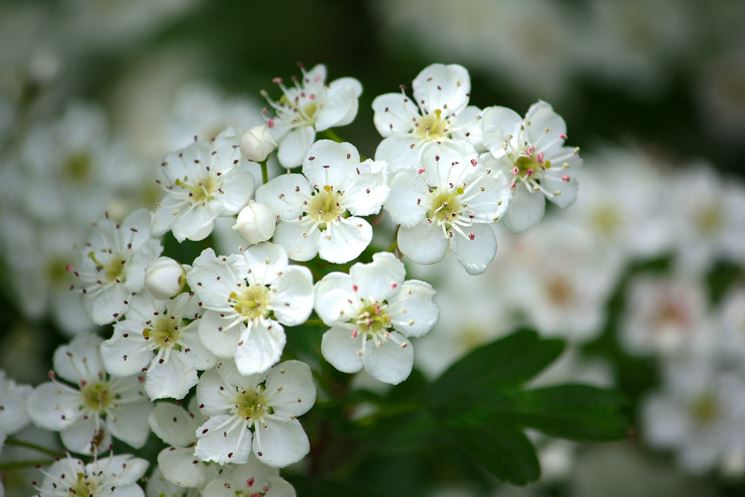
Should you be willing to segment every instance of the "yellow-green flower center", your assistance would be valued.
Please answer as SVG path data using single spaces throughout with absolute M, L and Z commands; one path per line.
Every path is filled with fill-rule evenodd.
M 447 121 L 442 116 L 442 111 L 438 109 L 431 114 L 420 117 L 415 126 L 415 135 L 421 139 L 426 140 L 439 140 L 446 136 L 449 130 Z
M 67 262 L 60 258 L 53 258 L 47 262 L 45 271 L 46 273 L 47 279 L 51 284 L 56 286 L 64 283 L 67 279 Z
M 720 208 L 715 205 L 711 205 L 697 211 L 694 218 L 700 233 L 706 235 L 711 235 L 719 231 L 723 227 L 724 219 Z
M 268 314 L 269 294 L 269 289 L 262 285 L 251 285 L 244 289 L 237 292 L 232 292 L 229 296 L 233 309 L 247 320 L 253 320 L 263 317 Z
M 539 161 L 534 154 L 525 155 L 521 154 L 514 161 L 514 165 L 517 175 L 522 178 L 527 178 L 533 176 L 537 173 L 551 168 L 551 162 L 547 160 Z
M 621 219 L 619 215 L 618 210 L 611 205 L 602 205 L 594 209 L 591 216 L 591 220 L 592 224 L 599 233 L 603 235 L 612 235 L 617 231 L 621 223 Z
M 720 408 L 715 396 L 709 393 L 703 393 L 697 397 L 691 402 L 690 407 L 691 417 L 700 425 L 707 425 L 714 421 L 719 416 Z
M 368 335 L 375 335 L 388 329 L 391 324 L 391 319 L 385 310 L 385 306 L 377 303 L 373 303 L 365 306 L 360 310 L 356 322 L 360 331 Z
M 447 223 L 453 222 L 458 216 L 463 207 L 460 202 L 460 198 L 464 192 L 463 187 L 459 187 L 454 190 L 448 190 L 436 192 L 432 200 L 430 209 L 427 214 L 427 219 L 434 219 L 440 222 Z
M 321 229 L 325 229 L 326 225 L 341 216 L 344 211 L 341 205 L 340 193 L 335 191 L 330 185 L 326 185 L 321 190 L 316 192 L 311 198 L 308 204 L 308 215 L 314 220 L 321 223 Z
M 89 152 L 77 152 L 71 154 L 66 157 L 63 163 L 63 174 L 67 177 L 78 183 L 82 183 L 88 179 L 92 170 L 92 161 Z
M 110 407 L 114 400 L 114 396 L 108 383 L 104 381 L 87 384 L 81 388 L 81 392 L 83 405 L 88 411 L 103 413 Z
M 178 341 L 181 333 L 181 320 L 177 319 L 173 316 L 166 315 L 162 315 L 155 320 L 152 327 L 143 329 L 143 337 L 154 342 L 160 348 L 170 348 L 178 345 Z
M 239 393 L 235 401 L 235 414 L 240 417 L 246 420 L 259 421 L 266 413 L 270 413 L 271 409 L 268 405 L 267 400 L 263 393 L 258 391 L 244 391 Z
M 123 281 L 125 271 L 126 261 L 124 258 L 113 255 L 107 263 L 101 263 L 94 252 L 92 251 L 88 253 L 88 257 L 95 263 L 97 271 L 103 271 L 106 281 L 111 282 L 119 282 Z
M 175 184 L 189 191 L 189 196 L 192 203 L 199 204 L 203 204 L 211 201 L 219 190 L 220 186 L 216 178 L 212 175 L 208 175 L 195 183 L 191 184 L 180 180 L 176 180 Z
M 95 496 L 99 487 L 98 483 L 93 479 L 88 478 L 84 473 L 77 473 L 74 484 L 69 487 L 67 497 L 88 497 Z

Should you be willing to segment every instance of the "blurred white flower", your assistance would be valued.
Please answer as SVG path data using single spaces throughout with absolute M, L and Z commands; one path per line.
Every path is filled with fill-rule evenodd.
M 183 289 L 185 282 L 185 271 L 182 265 L 170 257 L 161 256 L 153 261 L 146 269 L 144 283 L 144 287 L 151 295 L 157 299 L 167 299 L 175 296 Z
M 378 146 L 375 155 L 376 160 L 385 160 L 390 166 L 392 172 L 404 169 L 414 170 L 420 165 L 419 159 L 423 145 L 433 142 L 463 141 L 475 144 L 480 143 L 481 131 L 480 126 L 481 112 L 478 108 L 468 105 L 471 88 L 470 77 L 466 69 L 459 65 L 432 64 L 421 71 L 413 81 L 413 101 L 404 92 L 379 95 L 373 102 L 374 122 L 379 133 L 384 137 Z
M 198 459 L 223 463 L 245 464 L 250 460 L 251 451 L 262 463 L 275 467 L 283 467 L 296 462 L 303 458 L 309 451 L 309 441 L 297 417 L 307 412 L 315 404 L 316 392 L 310 369 L 305 363 L 297 361 L 287 361 L 276 365 L 264 373 L 246 376 L 240 374 L 232 363 L 221 362 L 202 376 L 197 389 L 199 408 L 209 419 L 197 429 L 198 440 L 194 452 Z
M 197 382 L 197 371 L 211 368 L 218 360 L 202 344 L 198 334 L 198 321 L 201 309 L 195 296 L 183 293 L 170 300 L 157 300 L 145 293 L 133 297 L 123 319 L 115 323 L 113 336 L 101 344 L 101 354 L 105 368 L 111 374 L 118 377 L 145 374 L 145 391 L 152 400 L 163 398 L 182 399 Z
M 272 241 L 286 248 L 289 258 L 299 261 L 307 261 L 318 255 L 323 259 L 333 263 L 345 263 L 357 258 L 372 240 L 372 226 L 362 216 L 377 214 L 388 195 L 386 163 L 368 160 L 361 163 L 357 149 L 349 143 L 338 143 L 328 140 L 320 140 L 311 147 L 303 163 L 302 174 L 287 174 L 276 177 L 257 189 L 256 200 L 272 208 L 277 214 L 279 221 Z
M 168 154 L 161 164 L 162 178 L 160 185 L 165 189 L 166 193 L 159 203 L 154 219 L 154 231 L 161 235 L 170 229 L 178 242 L 187 239 L 197 241 L 205 239 L 212 232 L 216 217 L 236 214 L 249 200 L 254 190 L 254 177 L 251 168 L 259 168 L 258 164 L 248 161 L 241 155 L 239 147 L 232 138 L 236 131 L 228 129 L 209 142 L 197 141 L 179 151 Z
M 114 495 L 126 497 L 143 497 L 143 490 L 138 486 L 137 481 L 144 476 L 149 464 L 146 460 L 127 455 L 118 455 L 95 460 L 88 464 L 69 456 L 53 463 L 44 473 L 44 479 L 38 490 L 39 497 L 77 496 L 98 497 L 108 497 Z
M 187 276 L 189 284 L 205 311 L 199 322 L 199 334 L 203 344 L 214 354 L 222 358 L 234 357 L 237 368 L 243 375 L 263 372 L 279 360 L 286 341 L 283 325 L 296 326 L 306 321 L 313 308 L 313 285 L 311 273 L 307 267 L 288 265 L 287 254 L 282 247 L 269 243 L 262 243 L 249 248 L 240 255 L 216 256 L 212 249 L 206 249 L 195 261 Z
M 106 375 L 100 353 L 101 339 L 93 335 L 82 334 L 75 337 L 71 342 L 56 349 L 53 360 L 55 374 L 51 375 L 52 381 L 39 385 L 31 394 L 28 401 L 29 415 L 36 426 L 60 433 L 62 441 L 66 448 L 76 453 L 89 454 L 106 451 L 110 447 L 112 435 L 137 449 L 144 445 L 149 432 L 146 420 L 151 406 L 142 388 L 141 377 L 136 376 L 113 378 Z M 75 386 L 56 380 L 57 376 Z
M 152 237 L 152 228 L 151 213 L 142 209 L 132 212 L 120 224 L 107 217 L 94 225 L 91 237 L 85 245 L 80 261 L 73 274 L 80 280 L 75 286 L 82 291 L 84 304 L 93 322 L 100 325 L 107 324 L 117 319 L 126 309 L 130 296 L 143 288 L 146 268 L 162 251 L 161 241 Z
M 513 197 L 503 222 L 512 232 L 521 232 L 535 224 L 543 218 L 546 198 L 564 209 L 576 200 L 578 184 L 574 174 L 582 165 L 578 148 L 567 147 L 563 145 L 567 138 L 565 122 L 547 102 L 539 101 L 531 106 L 524 119 L 511 109 L 496 106 L 485 108 L 482 115 L 483 141 L 492 156 L 485 164 L 512 178 Z
M 276 215 L 272 209 L 265 204 L 251 200 L 239 213 L 235 222 L 233 229 L 237 231 L 251 244 L 255 244 L 269 240 L 274 234 L 276 226 Z
M 401 225 L 397 235 L 398 247 L 404 255 L 421 264 L 431 264 L 442 259 L 450 248 L 464 268 L 470 274 L 479 274 L 484 272 L 496 253 L 497 241 L 489 225 L 501 219 L 508 207 L 512 193 L 506 176 L 486 166 L 478 160 L 472 148 L 468 145 L 432 143 L 422 151 L 419 169 L 415 171 L 404 170 L 397 173 L 391 182 L 391 192 L 385 206 L 393 221 Z
M 316 286 L 315 310 L 326 325 L 332 327 L 322 337 L 322 351 L 324 358 L 340 371 L 354 374 L 363 368 L 375 378 L 386 383 L 397 384 L 405 380 L 411 372 L 414 354 L 408 338 L 422 336 L 429 332 L 437 322 L 439 311 L 432 299 L 436 293 L 429 284 L 416 280 L 405 280 L 405 266 L 392 253 L 383 252 L 373 255 L 373 262 L 366 264 L 358 263 L 353 265 L 348 274 L 335 272 L 325 276 Z
M 301 164 L 315 140 L 316 132 L 339 126 L 350 124 L 356 116 L 358 109 L 358 99 L 362 92 L 362 86 L 358 80 L 348 77 L 337 79 L 326 85 L 326 66 L 319 64 L 307 72 L 301 67 L 303 74 L 301 82 L 294 78 L 292 87 L 285 86 L 280 78 L 275 78 L 274 82 L 280 87 L 283 93 L 282 97 L 276 101 L 271 100 L 266 92 L 262 92 L 276 115 L 267 119 L 267 124 L 279 145 L 278 156 L 280 164 L 286 168 L 292 168 Z
M 269 128 L 265 125 L 258 125 L 249 129 L 242 134 L 240 144 L 241 151 L 244 157 L 251 161 L 258 162 L 262 162 L 277 148 L 277 144 L 270 132 Z
M 32 391 L 32 387 L 28 385 L 19 385 L 12 379 L 7 377 L 5 371 L 0 370 L 0 450 L 2 450 L 4 442 L 7 436 L 15 434 L 26 426 L 29 422 L 29 416 L 26 407 L 27 400 Z

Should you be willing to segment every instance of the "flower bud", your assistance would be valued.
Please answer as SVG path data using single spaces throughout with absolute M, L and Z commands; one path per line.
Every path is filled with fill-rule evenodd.
M 258 125 L 242 133 L 240 146 L 242 154 L 246 159 L 257 162 L 262 162 L 276 149 L 277 144 L 266 125 Z
M 233 229 L 238 231 L 242 236 L 252 244 L 256 244 L 270 239 L 274 235 L 276 220 L 276 215 L 267 205 L 251 200 L 239 213 Z
M 144 284 L 145 288 L 157 299 L 167 299 L 176 295 L 181 291 L 185 283 L 185 272 L 181 264 L 174 260 L 168 257 L 159 257 L 150 264 L 146 270 Z

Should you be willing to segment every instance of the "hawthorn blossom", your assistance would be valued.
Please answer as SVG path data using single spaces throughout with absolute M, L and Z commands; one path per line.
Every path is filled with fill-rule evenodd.
M 123 319 L 115 324 L 113 336 L 102 344 L 101 353 L 105 369 L 114 376 L 121 377 L 145 373 L 145 390 L 151 400 L 166 398 L 182 399 L 197 382 L 197 371 L 208 369 L 218 361 L 201 342 L 198 332 L 198 322 L 201 311 L 195 296 L 183 293 L 170 300 L 158 300 L 147 294 L 141 294 L 134 297 Z
M 257 189 L 256 200 L 271 207 L 277 214 L 279 221 L 272 241 L 286 248 L 289 258 L 299 261 L 307 261 L 318 255 L 323 259 L 333 263 L 344 263 L 357 258 L 372 240 L 372 227 L 362 216 L 377 214 L 388 195 L 386 163 L 368 160 L 361 163 L 357 149 L 349 143 L 338 143 L 328 140 L 320 140 L 311 147 L 303 163 L 302 174 L 287 174 L 276 177 Z
M 44 473 L 45 478 L 38 490 L 38 497 L 58 497 L 62 496 L 89 497 L 109 497 L 113 496 L 132 497 L 140 497 L 144 496 L 142 489 L 138 486 L 137 481 L 144 476 L 149 464 L 146 460 L 126 454 L 99 459 L 87 464 L 80 460 L 68 456 L 53 463 Z
M 405 267 L 392 253 L 382 252 L 373 255 L 373 262 L 366 264 L 358 263 L 353 265 L 348 274 L 336 272 L 326 275 L 316 286 L 315 310 L 330 330 L 324 333 L 322 341 L 322 351 L 324 358 L 338 370 L 348 373 L 355 373 L 364 369 L 375 378 L 385 383 L 398 384 L 408 377 L 412 369 L 414 353 L 408 338 L 423 336 L 433 328 L 439 318 L 439 310 L 433 301 L 435 292 L 429 284 L 416 280 L 405 280 Z
M 267 119 L 267 125 L 278 145 L 278 160 L 283 167 L 292 168 L 301 164 L 316 137 L 316 132 L 350 124 L 356 116 L 358 109 L 358 100 L 362 92 L 362 86 L 358 80 L 348 77 L 336 79 L 326 86 L 326 67 L 320 64 L 307 71 L 301 66 L 303 74 L 301 82 L 293 77 L 293 87 L 284 86 L 281 78 L 275 78 L 274 82 L 279 86 L 283 94 L 278 101 L 271 100 L 266 92 L 262 92 L 276 115 Z
M 565 122 L 547 102 L 539 101 L 531 106 L 524 118 L 512 110 L 505 107 L 494 106 L 484 109 L 482 116 L 483 143 L 494 159 L 493 166 L 512 178 L 511 185 L 514 191 L 513 199 L 503 221 L 506 227 L 514 232 L 522 232 L 542 219 L 545 209 L 545 197 L 561 208 L 571 205 L 576 199 L 578 183 L 572 173 L 582 166 L 578 148 L 565 147 L 564 143 L 567 138 Z
M 235 130 L 227 129 L 210 142 L 197 141 L 178 151 L 168 154 L 161 164 L 162 178 L 159 182 L 166 192 L 157 209 L 154 218 L 154 231 L 161 235 L 170 229 L 177 240 L 182 241 L 186 239 L 197 241 L 204 239 L 212 232 L 217 217 L 237 214 L 250 198 L 254 189 L 254 178 L 251 168 L 259 169 L 259 165 L 244 158 L 234 136 Z
M 296 493 L 291 484 L 279 476 L 279 469 L 270 467 L 260 462 L 257 458 L 250 456 L 247 463 L 239 465 L 232 465 L 224 468 L 220 476 L 206 485 L 202 492 L 202 497 L 296 497 Z
M 249 247 L 243 254 L 217 257 L 212 249 L 205 249 L 193 264 L 187 275 L 187 280 L 204 311 L 198 325 L 199 335 L 206 348 L 220 358 L 234 358 L 237 367 L 241 374 L 252 374 L 264 371 L 279 360 L 286 341 L 283 325 L 296 326 L 306 321 L 312 310 L 313 302 L 313 284 L 309 268 L 288 264 L 287 254 L 282 247 L 268 242 Z
M 107 217 L 95 224 L 92 236 L 85 245 L 80 263 L 73 273 L 79 278 L 78 288 L 82 291 L 84 304 L 93 322 L 99 325 L 107 324 L 118 318 L 126 310 L 128 298 L 143 288 L 146 267 L 163 251 L 160 240 L 152 238 L 151 215 L 148 211 L 141 209 L 130 213 L 120 224 Z
M 309 451 L 309 441 L 297 417 L 307 412 L 314 405 L 316 392 L 310 369 L 306 364 L 294 360 L 277 364 L 264 373 L 244 376 L 229 362 L 221 362 L 202 376 L 197 387 L 197 395 L 200 411 L 210 418 L 197 429 L 197 442 L 194 455 L 200 460 L 222 463 L 246 464 L 250 459 L 251 452 L 263 463 L 273 467 L 283 467 L 296 462 L 303 458 Z
M 374 122 L 377 130 L 384 137 L 378 146 L 375 154 L 376 160 L 385 160 L 390 164 L 393 171 L 404 169 L 415 169 L 419 164 L 419 157 L 423 145 L 433 142 L 454 141 L 458 142 L 465 141 L 475 144 L 480 140 L 481 132 L 480 126 L 481 112 L 478 108 L 468 105 L 471 88 L 470 77 L 466 69 L 459 65 L 432 64 L 421 71 L 413 81 L 413 101 L 404 92 L 379 95 L 373 102 Z
M 0 370 L 0 451 L 2 449 L 6 436 L 14 434 L 24 428 L 29 423 L 29 416 L 26 407 L 27 400 L 32 391 L 32 387 L 28 385 L 18 385 L 12 378 L 7 378 L 4 370 Z M 3 490 L 0 482 L 0 492 Z
M 52 381 L 41 384 L 32 392 L 28 400 L 29 415 L 34 424 L 41 428 L 60 432 L 63 444 L 71 451 L 83 454 L 95 454 L 109 447 L 112 435 L 135 448 L 143 447 L 149 432 L 146 421 L 151 406 L 142 388 L 141 377 L 135 376 L 113 378 L 106 374 L 100 352 L 101 339 L 94 335 L 82 334 L 77 336 L 68 344 L 57 348 L 53 356 L 54 373 L 49 375 Z M 60 382 L 57 378 L 64 380 L 70 384 Z
M 385 206 L 393 221 L 401 225 L 397 237 L 399 251 L 414 261 L 423 264 L 432 264 L 442 259 L 450 247 L 465 270 L 470 274 L 479 274 L 484 272 L 496 253 L 497 242 L 490 225 L 500 220 L 507 210 L 512 193 L 505 175 L 484 165 L 469 146 L 450 144 L 431 144 L 422 152 L 420 166 L 417 171 L 404 170 L 398 173 L 391 182 L 391 192 Z

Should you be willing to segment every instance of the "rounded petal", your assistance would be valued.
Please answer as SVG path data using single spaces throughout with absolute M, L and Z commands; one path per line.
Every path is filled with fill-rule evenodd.
M 380 252 L 373 255 L 373 262 L 366 264 L 358 263 L 352 266 L 349 273 L 353 283 L 356 287 L 359 297 L 378 302 L 385 300 L 397 291 L 399 286 L 403 283 L 406 273 L 404 264 L 390 252 Z
M 109 447 L 111 443 L 111 435 L 105 426 L 97 427 L 96 421 L 91 417 L 86 419 L 80 418 L 71 426 L 60 432 L 60 436 L 63 444 L 67 449 L 73 452 L 89 455 L 95 451 L 103 451 Z
M 233 357 L 241 335 L 245 329 L 245 325 L 241 322 L 237 323 L 232 326 L 228 326 L 235 322 L 235 315 L 221 317 L 221 313 L 213 311 L 205 311 L 199 322 L 198 329 L 199 337 L 202 343 L 207 349 L 218 357 L 225 358 Z
M 406 256 L 416 262 L 423 264 L 432 264 L 439 261 L 444 257 L 448 247 L 448 240 L 443 231 L 436 223 L 426 220 L 412 227 L 401 227 L 397 235 L 398 249 Z
M 360 163 L 359 153 L 354 145 L 347 143 L 340 143 L 330 140 L 319 140 L 312 146 L 303 162 L 302 172 L 307 178 L 312 188 L 322 188 L 327 185 L 334 186 L 339 186 L 345 183 L 347 177 L 355 171 L 355 167 Z
M 526 126 L 526 133 L 531 143 L 537 143 L 543 138 L 544 134 L 548 133 L 553 136 L 557 136 L 565 135 L 567 130 L 563 118 L 554 111 L 551 105 L 543 101 L 538 101 L 531 106 L 526 114 L 525 120 Z
M 191 289 L 206 306 L 221 307 L 226 303 L 227 296 L 237 288 L 238 280 L 230 266 L 230 260 L 226 257 L 218 257 L 212 248 L 204 249 L 194 261 L 191 268 L 187 272 L 187 281 Z
M 578 189 L 578 180 L 573 176 L 558 172 L 554 173 L 553 170 L 544 175 L 542 185 L 551 195 L 546 198 L 561 208 L 565 208 L 571 205 L 576 201 Z
M 58 431 L 71 426 L 77 419 L 80 414 L 79 407 L 81 401 L 79 392 L 65 385 L 58 383 L 47 382 L 36 387 L 29 397 L 27 402 L 29 415 L 34 424 L 47 430 Z
M 425 282 L 414 280 L 410 280 L 403 283 L 398 293 L 389 300 L 388 312 L 391 317 L 393 327 L 407 337 L 420 337 L 432 330 L 439 318 L 439 308 L 435 303 L 433 299 L 435 292 L 431 285 Z
M 251 451 L 252 433 L 243 422 L 231 422 L 232 417 L 227 415 L 219 415 L 210 418 L 196 430 L 198 438 L 194 453 L 197 458 L 203 461 L 211 461 L 220 464 L 232 463 L 241 464 L 247 462 Z
M 296 326 L 306 321 L 312 311 L 314 302 L 312 274 L 308 268 L 303 266 L 288 266 L 285 270 L 275 281 L 271 288 L 272 292 L 270 302 L 276 318 L 280 323 L 289 326 Z
M 408 134 L 412 131 L 417 120 L 420 116 L 418 107 L 410 98 L 401 93 L 388 93 L 379 96 L 374 99 L 372 105 L 374 113 L 374 124 L 381 136 L 386 137 L 396 134 Z
M 271 283 L 286 270 L 288 263 L 288 258 L 287 251 L 281 246 L 277 244 L 267 242 L 263 242 L 250 247 L 243 253 L 247 265 L 251 272 L 250 276 L 253 282 L 265 285 Z
M 333 327 L 323 334 L 321 348 L 323 357 L 333 366 L 338 370 L 345 373 L 355 373 L 361 370 L 363 365 L 359 352 L 362 347 L 363 336 L 359 333 L 355 338 L 349 329 L 338 327 Z
M 152 400 L 166 398 L 182 399 L 187 395 L 191 388 L 197 384 L 198 380 L 196 368 L 185 360 L 182 354 L 172 353 L 170 358 L 162 363 L 155 361 L 147 371 L 145 383 L 145 390 L 148 396 Z
M 125 338 L 121 333 L 117 333 L 110 339 L 103 342 L 100 348 L 104 366 L 107 372 L 114 376 L 130 376 L 139 373 L 148 366 L 153 357 L 153 353 L 148 349 L 144 340 L 141 335 L 128 334 Z
M 171 230 L 177 241 L 182 242 L 187 239 L 193 241 L 200 241 L 209 236 L 214 228 L 215 219 L 218 217 L 222 210 L 222 206 L 216 203 L 212 203 L 202 206 L 197 206 L 177 217 L 173 224 Z
M 379 345 L 369 342 L 362 356 L 362 360 L 365 370 L 373 377 L 382 382 L 392 384 L 398 384 L 405 380 L 410 375 L 413 365 L 413 349 L 407 338 L 396 332 L 391 332 L 389 337 Z
M 250 167 L 259 167 L 257 163 L 249 162 L 248 165 L 236 170 L 223 181 L 221 189 L 223 193 L 220 199 L 224 209 L 223 214 L 235 214 L 242 209 L 251 198 L 255 187 L 253 174 L 247 169 Z
M 497 248 L 497 240 L 491 228 L 485 224 L 475 224 L 464 229 L 468 236 L 463 236 L 456 233 L 451 239 L 451 248 L 459 262 L 469 274 L 474 275 L 482 274 L 486 269 L 495 256 Z
M 284 467 L 299 461 L 309 453 L 309 441 L 299 420 L 294 419 L 287 421 L 268 420 L 257 425 L 254 439 L 253 450 L 258 459 L 266 465 L 274 467 Z
M 352 78 L 344 78 L 333 81 L 330 85 L 326 95 L 326 100 L 316 115 L 315 128 L 320 131 L 337 126 L 343 126 L 352 122 L 358 111 L 358 99 L 362 90 L 361 84 L 356 80 Z
M 144 445 L 149 433 L 149 427 L 147 421 L 152 404 L 146 401 L 144 402 L 134 402 L 120 405 L 109 410 L 108 414 L 107 425 L 113 436 L 127 443 L 135 448 L 140 448 Z
M 111 323 L 119 316 L 123 314 L 127 306 L 126 302 L 130 294 L 125 288 L 123 284 L 110 284 L 109 286 L 94 295 L 90 293 L 85 294 L 83 300 L 87 311 L 92 321 L 98 325 L 103 325 Z
M 320 234 L 318 244 L 319 256 L 326 261 L 339 264 L 348 262 L 356 258 L 362 253 L 372 240 L 372 227 L 365 219 L 357 217 L 349 217 L 330 224 L 326 230 Z
M 178 486 L 190 488 L 201 486 L 205 480 L 205 468 L 195 456 L 193 448 L 181 448 L 169 447 L 161 451 L 157 456 L 158 465 L 164 477 Z
M 27 405 L 29 397 L 33 391 L 32 387 L 28 385 L 17 385 L 12 380 L 9 385 L 4 386 L 0 384 L 0 390 L 2 397 L 0 400 L 0 435 L 12 434 L 18 431 L 28 424 L 29 420 Z M 5 382 L 4 374 L 0 370 L 0 383 Z M 2 448 L 2 443 L 0 440 L 0 451 Z
M 385 210 L 391 217 L 394 222 L 405 227 L 411 227 L 423 221 L 426 215 L 427 208 L 424 202 L 427 194 L 427 186 L 421 176 L 412 171 L 402 171 L 393 178 L 391 185 L 391 190 L 384 206 Z
M 265 371 L 280 359 L 286 340 L 284 329 L 278 322 L 268 321 L 266 326 L 262 324 L 257 324 L 246 331 L 242 335 L 235 352 L 235 363 L 239 372 L 244 375 L 250 375 Z
M 523 118 L 513 110 L 506 107 L 497 106 L 493 106 L 483 109 L 481 122 L 484 146 L 496 157 L 502 157 L 505 153 L 504 145 L 509 136 L 517 136 L 523 123 Z
M 301 126 L 290 131 L 279 141 L 278 155 L 278 159 L 281 165 L 286 168 L 293 168 L 302 164 L 304 158 L 311 147 L 315 138 L 315 131 L 313 127 L 309 126 Z
M 316 312 L 325 324 L 330 326 L 337 322 L 347 320 L 346 316 L 351 315 L 352 307 L 352 303 L 355 298 L 353 291 L 353 286 L 351 278 L 348 274 L 337 272 L 326 274 L 322 280 L 317 283 L 315 290 L 315 300 L 314 307 Z
M 257 189 L 255 197 L 256 201 L 269 206 L 277 215 L 283 221 L 297 220 L 304 213 L 304 202 L 310 197 L 311 191 L 308 181 L 302 174 L 282 174 L 272 179 L 268 182 Z
M 280 222 L 276 228 L 273 240 L 276 244 L 281 245 L 287 252 L 289 258 L 296 261 L 307 261 L 313 259 L 318 252 L 318 246 L 319 232 L 315 226 L 311 223 L 297 222 Z
M 194 416 L 181 407 L 173 403 L 167 402 L 158 402 L 153 408 L 148 417 L 148 424 L 153 433 L 165 443 L 171 446 L 178 447 L 186 447 L 192 445 L 196 440 L 195 434 L 198 424 Z
M 228 395 L 223 393 L 225 389 L 225 382 L 216 367 L 204 373 L 200 378 L 196 392 L 200 410 L 206 415 L 217 415 L 228 411 L 234 406 L 234 402 Z
M 432 64 L 421 71 L 414 80 L 412 85 L 414 97 L 419 106 L 428 114 L 440 109 L 446 115 L 457 114 L 467 106 L 471 89 L 470 77 L 466 69 L 459 65 Z
M 416 138 L 411 136 L 399 136 L 395 135 L 384 138 L 379 144 L 376 149 L 375 156 L 375 160 L 380 161 L 386 161 L 389 167 L 389 172 L 393 173 L 398 171 L 407 170 L 415 170 L 419 165 L 419 155 L 421 142 Z
M 290 360 L 276 365 L 268 371 L 266 382 L 266 394 L 269 404 L 274 408 L 277 415 L 290 417 L 299 416 L 307 412 L 315 404 L 316 390 L 311 371 L 308 365 L 300 361 Z
M 529 192 L 519 185 L 514 192 L 503 220 L 503 224 L 513 233 L 519 233 L 524 231 L 534 225 L 542 219 L 545 212 L 545 198 L 541 192 Z

